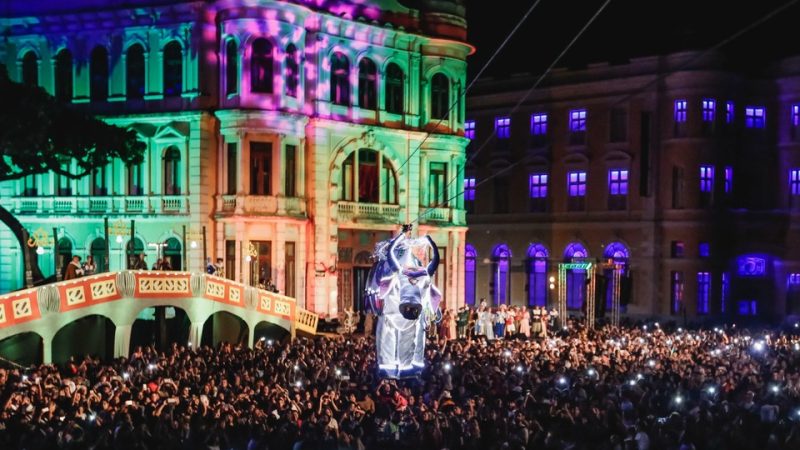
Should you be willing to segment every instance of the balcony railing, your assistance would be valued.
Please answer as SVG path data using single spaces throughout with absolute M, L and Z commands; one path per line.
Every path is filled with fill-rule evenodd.
M 218 197 L 217 209 L 224 213 L 232 213 L 248 215 L 276 215 L 305 216 L 306 212 L 305 198 L 293 197 L 267 196 L 250 195 L 222 195 Z
M 338 202 L 338 214 L 340 220 L 352 220 L 363 219 L 375 221 L 383 221 L 395 223 L 399 220 L 400 205 L 386 204 L 363 203 L 349 202 Z
M 161 213 L 184 214 L 188 213 L 188 198 L 184 196 L 109 196 L 97 197 L 68 196 L 70 197 L 13 197 L 4 203 L 16 214 L 39 214 L 48 213 L 105 215 L 139 213 L 137 214 L 156 214 Z

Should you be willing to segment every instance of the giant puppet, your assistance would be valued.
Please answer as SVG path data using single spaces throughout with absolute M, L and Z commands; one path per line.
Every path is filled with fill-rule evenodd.
M 439 263 L 438 248 L 429 236 L 410 238 L 411 225 L 404 225 L 401 234 L 391 240 L 378 243 L 373 254 L 374 263 L 367 280 L 366 295 L 367 306 L 378 316 L 376 331 L 376 347 L 379 375 L 392 379 L 417 376 L 424 367 L 424 354 L 426 327 L 442 318 L 439 309 L 442 295 L 433 283 L 433 276 Z

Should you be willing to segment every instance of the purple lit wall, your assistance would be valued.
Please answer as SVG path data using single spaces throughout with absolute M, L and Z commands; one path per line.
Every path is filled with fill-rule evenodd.
M 501 244 L 496 246 L 493 252 L 493 263 L 494 281 L 493 300 L 495 305 L 505 304 L 508 303 L 509 287 L 509 273 L 510 259 L 512 255 L 509 248 L 506 244 Z
M 577 110 L 571 110 L 569 118 L 570 119 L 569 126 L 570 132 L 585 132 L 586 130 L 587 111 L 584 109 Z
M 686 122 L 687 118 L 687 101 L 682 99 L 678 100 L 675 100 L 674 107 L 674 118 L 676 123 L 682 123 Z
M 702 258 L 706 258 L 710 257 L 710 244 L 707 242 L 700 242 L 698 248 L 698 252 L 700 257 Z
M 683 272 L 677 271 L 672 271 L 670 275 L 671 289 L 671 310 L 672 314 L 681 314 L 683 307 L 683 301 L 684 287 Z
M 738 257 L 737 262 L 738 272 L 739 276 L 746 277 L 762 277 L 766 275 L 767 259 L 765 256 L 757 255 L 743 255 Z
M 465 300 L 467 305 L 474 305 L 476 302 L 476 280 L 477 258 L 477 253 L 475 249 L 472 245 L 468 244 L 467 243 L 465 251 Z
M 530 198 L 546 198 L 547 194 L 548 174 L 531 174 L 529 177 L 529 194 Z
M 738 311 L 739 315 L 746 316 L 752 316 L 757 315 L 757 300 L 740 300 L 738 303 Z
M 613 170 L 609 170 L 608 180 L 609 194 L 616 196 L 623 196 L 628 194 L 628 170 L 611 169 Z
M 765 127 L 765 108 L 760 106 L 747 106 L 745 109 L 745 127 L 750 128 L 761 129 Z
M 528 302 L 529 306 L 546 306 L 547 302 L 547 261 L 549 253 L 544 245 L 540 244 L 530 244 L 527 254 L 528 258 Z
M 578 171 L 574 172 L 568 172 L 568 195 L 572 197 L 581 197 L 585 196 L 586 192 L 586 178 L 587 176 L 585 171 Z
M 547 129 L 548 115 L 545 113 L 536 113 L 531 115 L 530 134 L 534 136 L 542 136 L 547 134 Z
M 710 272 L 697 272 L 697 314 L 709 314 L 709 308 L 711 285 Z
M 495 120 L 495 131 L 498 139 L 508 139 L 510 136 L 510 117 L 497 117 Z
M 715 118 L 716 101 L 713 99 L 702 99 L 702 118 L 704 122 L 713 122 Z
M 721 312 L 724 313 L 726 312 L 727 304 L 729 302 L 730 290 L 730 274 L 724 271 L 721 275 Z

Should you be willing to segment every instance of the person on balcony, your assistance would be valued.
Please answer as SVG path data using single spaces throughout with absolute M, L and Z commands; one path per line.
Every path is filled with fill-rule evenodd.
M 77 255 L 74 255 L 71 262 L 67 267 L 64 278 L 64 280 L 69 280 L 78 278 L 83 275 L 83 269 L 80 262 L 81 258 Z
M 94 275 L 96 271 L 96 265 L 94 259 L 92 255 L 88 255 L 86 260 L 82 267 L 83 271 L 83 275 L 86 276 Z

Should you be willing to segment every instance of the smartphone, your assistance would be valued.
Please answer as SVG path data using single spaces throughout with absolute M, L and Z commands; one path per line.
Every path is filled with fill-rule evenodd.
M 133 405 L 133 401 L 131 400 L 127 400 L 125 403 L 126 406 L 130 406 Z
M 49 407 L 44 407 L 46 408 L 42 408 L 41 412 L 44 413 L 48 412 L 50 411 Z

